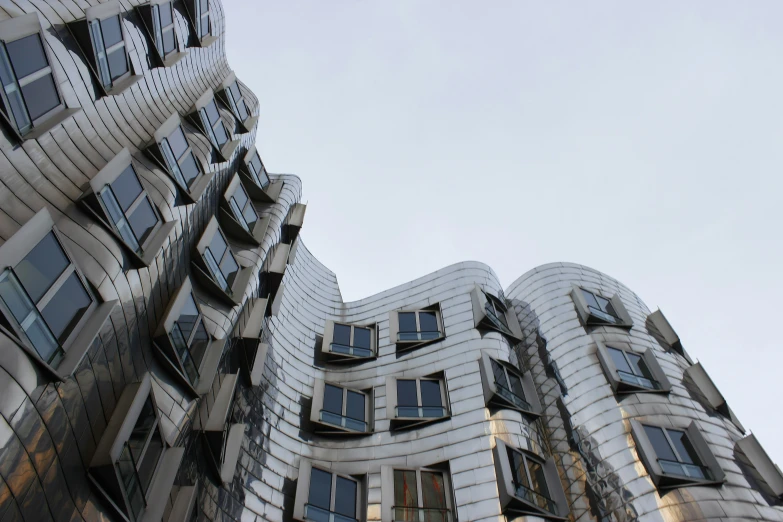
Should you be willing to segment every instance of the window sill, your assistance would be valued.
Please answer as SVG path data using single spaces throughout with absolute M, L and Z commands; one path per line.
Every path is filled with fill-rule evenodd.
M 166 449 L 160 464 L 157 469 L 151 485 L 149 489 L 150 495 L 147 501 L 147 506 L 141 519 L 142 522 L 147 522 L 160 521 L 162 517 L 169 500 L 169 496 L 173 486 L 178 471 L 185 452 L 184 448 L 175 447 Z
M 408 417 L 395 417 L 390 420 L 390 430 L 399 431 L 420 427 L 441 422 L 450 419 L 451 415 L 450 414 L 442 417 L 424 419 L 420 417 L 406 418 Z
M 226 339 L 216 339 L 209 344 L 199 369 L 199 378 L 198 383 L 195 389 L 199 396 L 203 395 L 211 389 L 223 352 L 226 343 Z
M 428 345 L 439 342 L 445 339 L 445 334 L 439 337 L 434 339 L 421 341 L 416 340 L 414 341 L 404 341 L 396 340 L 396 350 L 398 354 L 407 352 Z
M 51 130 L 56 126 L 77 113 L 81 112 L 82 108 L 66 108 L 58 112 L 50 118 L 40 124 L 32 129 L 27 133 L 20 137 L 24 140 L 37 139 L 47 132 Z
M 115 96 L 121 94 L 134 85 L 144 77 L 143 75 L 131 75 L 126 78 L 116 83 L 109 89 L 104 91 L 106 96 Z
M 239 223 L 233 215 L 223 207 L 221 210 L 221 224 L 223 229 L 234 238 L 258 246 L 260 246 L 266 234 L 271 219 L 269 215 L 261 217 L 256 221 L 250 233 L 243 227 Z
M 215 155 L 218 161 L 213 161 L 213 163 L 221 163 L 229 161 L 236 150 L 239 144 L 239 140 L 232 140 L 227 142 L 219 149 Z
M 200 47 L 205 48 L 210 46 L 218 40 L 219 36 L 209 35 L 198 40 Z
M 282 190 L 284 183 L 282 180 L 271 182 L 265 189 L 256 184 L 252 177 L 247 174 L 242 170 L 239 171 L 243 181 L 243 185 L 252 199 L 260 202 L 271 203 L 275 203 L 277 200 Z
M 605 320 L 597 316 L 590 314 L 587 319 L 585 326 L 588 327 L 595 327 L 599 326 L 610 327 L 615 327 L 625 329 L 631 329 L 634 325 L 619 321 L 614 323 Z
M 161 60 L 162 67 L 166 68 L 170 67 L 174 65 L 184 58 L 188 53 L 186 52 L 174 52 L 165 58 Z
M 258 120 L 258 117 L 250 116 L 244 120 L 239 122 L 239 126 L 241 126 L 242 134 L 251 133 Z
M 532 419 L 536 419 L 542 416 L 542 412 L 529 409 L 522 408 L 515 404 L 498 393 L 494 393 L 490 402 L 490 405 L 500 409 L 508 409 L 516 411 L 523 414 Z
M 77 335 L 70 344 L 63 359 L 57 367 L 57 371 L 63 378 L 72 375 L 81 362 L 106 321 L 120 301 L 114 300 L 102 303 L 95 309 Z
M 198 488 L 195 486 L 188 486 L 180 487 L 175 500 L 171 511 L 169 517 L 166 522 L 187 522 L 190 518 L 196 503 Z
M 228 306 L 233 307 L 242 303 L 246 291 L 252 276 L 253 267 L 242 267 L 237 274 L 231 289 L 230 293 L 223 290 L 203 268 L 194 260 L 192 262 L 193 272 L 195 276 L 210 292 L 214 296 L 221 300 Z
M 194 429 L 204 432 L 209 432 L 209 435 L 217 434 L 221 441 L 223 432 L 230 415 L 230 410 L 237 384 L 237 374 L 229 374 L 224 376 L 224 379 L 207 415 L 199 415 L 194 425 Z M 202 426 L 200 418 L 207 417 L 206 423 Z M 202 401 L 201 406 L 206 407 L 208 401 Z

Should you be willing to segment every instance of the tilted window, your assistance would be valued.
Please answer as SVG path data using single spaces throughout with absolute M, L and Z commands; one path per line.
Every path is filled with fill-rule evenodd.
M 507 308 L 505 301 L 489 293 L 483 291 L 480 287 L 476 286 L 471 293 L 471 299 L 473 308 L 474 324 L 476 328 L 484 328 L 494 330 L 503 334 L 513 343 L 519 342 L 522 337 L 521 327 L 515 314 Z
M 541 415 L 542 410 L 534 384 L 529 374 L 522 372 L 509 363 L 491 358 L 487 352 L 483 352 L 480 361 L 481 368 L 482 384 L 484 392 L 485 404 L 497 407 L 513 409 L 530 415 L 537 416 Z
M 0 21 L 0 76 L 2 103 L 6 118 L 19 137 L 35 138 L 76 111 L 67 111 L 52 65 L 43 31 L 37 13 L 32 13 Z
M 142 184 L 132 160 L 130 152 L 125 148 L 95 176 L 90 181 L 90 188 L 79 200 L 115 234 L 133 255 L 140 266 L 149 266 L 176 222 L 164 223 L 156 207 Z
M 220 215 L 222 227 L 227 233 L 243 242 L 249 242 L 256 245 L 260 245 L 264 238 L 270 221 L 269 215 L 262 218 L 258 213 L 243 184 L 240 175 L 235 174 L 229 183 L 220 201 L 221 209 Z
M 229 291 L 240 268 L 221 231 L 217 230 L 213 235 L 211 240 L 202 255 L 213 278 L 224 291 Z
M 311 421 L 319 425 L 317 431 L 329 433 L 355 433 L 359 434 L 370 433 L 373 429 L 371 417 L 373 408 L 372 392 L 367 390 L 357 390 L 318 380 L 315 384 L 311 417 Z
M 671 385 L 656 358 L 652 349 L 648 349 L 642 353 L 637 353 L 628 343 L 614 342 L 607 344 L 599 340 L 597 344 L 597 352 L 599 360 L 610 384 L 615 392 L 620 393 L 655 392 L 667 392 L 671 389 Z
M 214 98 L 204 107 L 200 109 L 199 113 L 203 124 L 207 130 L 210 140 L 217 149 L 220 149 L 229 139 L 228 131 L 220 117 Z
M 396 343 L 398 351 L 410 349 L 443 339 L 445 335 L 439 305 L 435 305 L 426 309 L 416 310 L 392 311 L 390 315 L 390 324 L 389 329 L 391 342 Z
M 386 386 L 387 404 L 387 415 L 393 428 L 409 427 L 446 418 L 450 415 L 449 405 L 445 380 L 441 375 L 421 378 L 387 378 Z
M 231 140 L 231 134 L 222 119 L 212 91 L 208 88 L 199 98 L 189 112 L 189 117 L 194 124 L 201 128 L 204 133 L 209 139 L 211 144 L 217 152 L 216 157 L 217 162 L 227 161 L 231 158 L 239 143 L 239 140 Z
M 253 298 L 248 300 L 244 314 L 247 319 L 240 331 L 239 343 L 241 348 L 240 353 L 240 364 L 242 373 L 251 386 L 258 386 L 261 382 L 269 346 L 264 341 L 268 332 L 268 321 L 267 317 L 268 299 L 264 298 Z
M 223 298 L 229 304 L 239 304 L 250 280 L 251 268 L 240 265 L 221 230 L 215 217 L 212 217 L 199 241 L 196 246 L 197 258 L 193 260 L 197 276 L 213 290 L 217 296 Z
M 148 148 L 153 157 L 158 160 L 183 193 L 192 202 L 198 201 L 212 179 L 212 175 L 205 174 L 195 156 L 185 133 L 178 115 L 174 112 L 154 134 L 155 145 Z
M 440 466 L 434 467 L 407 468 L 386 466 L 381 466 L 382 504 L 381 521 L 386 522 L 409 521 L 450 522 L 456 520 L 450 473 Z
M 222 84 L 222 96 L 227 105 L 240 123 L 241 130 L 245 132 L 250 132 L 255 125 L 257 118 L 253 117 L 244 97 L 238 81 L 232 71 L 224 80 Z
M 180 52 L 182 45 L 175 26 L 175 12 L 172 1 L 166 0 L 151 0 L 135 7 L 140 17 L 146 30 L 151 50 L 150 58 L 154 61 L 155 66 L 171 67 L 185 56 L 186 52 Z
M 685 370 L 683 384 L 693 391 L 694 385 L 697 392 L 695 397 L 706 408 L 712 408 L 734 424 L 743 434 L 746 430 L 729 406 L 725 398 L 709 376 L 701 363 L 698 362 L 691 365 Z
M 194 37 L 191 41 L 191 44 L 203 47 L 207 47 L 216 41 L 217 37 L 214 33 L 209 0 L 186 0 L 185 5 L 192 22 L 194 30 Z
M 294 508 L 293 519 L 301 521 L 326 522 L 357 522 L 365 520 L 365 504 L 366 488 L 364 481 L 353 476 L 336 472 L 302 459 L 300 464 Z
M 607 298 L 595 292 L 587 290 L 574 284 L 571 294 L 575 304 L 580 319 L 584 325 L 611 325 L 626 328 L 630 328 L 633 324 L 631 319 L 620 298 L 617 294 L 610 298 Z
M 262 189 L 266 189 L 270 183 L 270 179 L 257 151 L 253 150 L 249 157 L 246 157 L 246 162 L 248 169 L 256 184 L 258 186 Z
M 210 19 L 209 0 L 199 0 L 195 2 L 196 10 L 195 14 L 196 28 L 197 36 L 201 39 L 209 35 L 211 31 Z
M 296 203 L 290 206 L 282 228 L 282 233 L 281 242 L 288 244 L 293 244 L 297 238 L 300 231 L 303 225 L 304 218 L 306 211 L 306 204 L 300 203 Z
M 768 501 L 776 502 L 783 501 L 783 472 L 772 460 L 760 444 L 754 434 L 751 434 L 737 441 L 735 449 L 741 452 L 738 461 L 750 466 L 750 472 L 763 493 L 771 497 Z
M 238 374 L 220 374 L 216 380 L 220 384 L 216 392 L 214 386 L 199 404 L 199 414 L 193 428 L 201 432 L 206 446 L 209 450 L 208 455 L 213 468 L 223 485 L 229 484 L 234 476 L 241 449 L 241 442 L 244 435 L 245 425 L 240 423 L 230 423 L 238 378 Z
M 322 351 L 331 361 L 344 362 L 362 360 L 375 357 L 377 350 L 377 330 L 375 326 L 362 326 L 329 321 L 325 324 Z
M 568 506 L 553 459 L 540 457 L 535 452 L 513 448 L 503 441 L 496 438 L 496 445 L 493 451 L 501 507 L 508 518 L 524 515 L 534 515 L 549 520 L 562 520 L 568 518 Z
M 43 209 L 39 212 L 0 248 L 0 311 L 22 342 L 45 363 L 69 374 L 78 364 L 105 320 L 114 308 L 116 301 L 101 304 L 91 290 L 69 253 L 47 210 Z
M 678 354 L 686 359 L 690 364 L 694 363 L 684 348 L 678 335 L 660 309 L 648 315 L 646 323 L 648 330 L 659 342 L 667 351 L 671 351 Z
M 659 488 L 672 488 L 693 485 L 720 485 L 726 477 L 694 421 L 685 428 L 668 425 L 660 425 L 632 419 L 631 423 L 633 436 L 641 458 L 654 484 Z
M 251 232 L 253 227 L 259 218 L 246 192 L 240 183 L 233 194 L 229 198 L 229 204 L 236 219 L 246 231 Z

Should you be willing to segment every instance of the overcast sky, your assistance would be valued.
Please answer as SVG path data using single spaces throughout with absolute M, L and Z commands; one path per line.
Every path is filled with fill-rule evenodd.
M 626 2 L 418 1 L 289 1 L 225 0 L 229 64 L 261 100 L 257 147 L 270 172 L 301 175 L 308 210 L 302 235 L 309 249 L 337 274 L 345 300 L 363 298 L 459 261 L 476 259 L 492 266 L 505 286 L 533 267 L 552 261 L 571 261 L 595 268 L 623 281 L 653 309 L 661 306 L 691 354 L 702 362 L 744 425 L 755 433 L 775 461 L 782 465 L 780 396 L 783 391 L 783 343 L 781 336 L 783 270 L 783 2 Z

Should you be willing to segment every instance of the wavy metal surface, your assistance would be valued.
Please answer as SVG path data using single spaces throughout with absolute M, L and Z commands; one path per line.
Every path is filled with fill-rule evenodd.
M 173 111 L 183 116 L 206 89 L 217 87 L 230 72 L 222 38 L 208 48 L 191 47 L 183 60 L 168 68 L 150 68 L 146 37 L 132 8 L 142 2 L 122 0 L 131 56 L 144 78 L 121 95 L 99 97 L 86 64 L 64 24 L 83 17 L 85 8 L 101 2 L 80 0 L 39 0 L 0 3 L 0 20 L 39 11 L 66 103 L 82 110 L 36 140 L 18 144 L 0 137 L 0 245 L 42 208 L 48 208 L 84 272 L 105 299 L 119 299 L 121 304 L 104 325 L 99 340 L 71 378 L 53 383 L 0 332 L 0 521 L 114 520 L 116 516 L 88 481 L 86 469 L 125 385 L 149 371 L 166 441 L 187 449 L 175 483 L 179 486 L 200 484 L 195 520 L 291 520 L 300 460 L 305 458 L 343 472 L 367 475 L 367 520 L 381 520 L 381 465 L 422 466 L 448 462 L 459 521 L 506 520 L 501 513 L 492 454 L 495 436 L 517 447 L 542 448 L 555 455 L 572 509 L 572 520 L 662 520 L 739 519 L 783 520 L 782 508 L 769 506 L 738 470 L 731 452 L 739 432 L 724 420 L 709 415 L 681 388 L 683 361 L 661 351 L 662 366 L 676 387 L 670 396 L 628 398 L 619 405 L 605 381 L 568 295 L 571 281 L 620 292 L 636 323 L 643 326 L 648 311 L 637 297 L 616 281 L 588 268 L 565 264 L 541 266 L 518 279 L 507 292 L 526 334 L 525 341 L 513 348 L 501 334 L 474 329 L 470 292 L 476 284 L 495 295 L 503 291 L 493 271 L 483 263 L 460 263 L 366 299 L 344 304 L 335 276 L 301 244 L 283 279 L 281 306 L 264 333 L 269 350 L 260 387 L 239 386 L 230 421 L 247 423 L 238 466 L 229 485 L 221 488 L 211 479 L 201 443 L 191 430 L 198 404 L 154 358 L 150 340 L 174 291 L 189 273 L 192 248 L 211 217 L 216 214 L 221 193 L 235 172 L 243 149 L 253 146 L 256 131 L 236 136 L 243 146 L 225 163 L 209 164 L 210 143 L 196 128 L 185 127 L 198 159 L 215 177 L 197 204 L 178 204 L 175 184 L 140 152 Z M 125 146 L 132 152 L 151 196 L 166 220 L 178 222 L 149 268 L 135 269 L 115 238 L 76 205 L 86 183 Z M 659 497 L 634 452 L 626 419 L 651 412 L 697 419 L 707 430 L 730 479 L 722 488 L 687 488 Z M 277 203 L 256 207 L 272 219 L 260 248 L 230 242 L 241 259 L 255 271 L 243 303 L 231 309 L 195 285 L 212 335 L 227 339 L 237 332 L 248 298 L 259 295 L 259 274 L 268 255 L 281 240 L 283 219 L 302 194 L 299 178 L 280 174 L 285 184 Z M 375 391 L 375 433 L 359 439 L 328 438 L 309 433 L 307 422 L 315 378 Z M 445 374 L 452 414 L 448 420 L 409 431 L 390 431 L 385 389 L 387 376 L 421 376 L 438 372 Z M 485 409 L 479 367 L 481 349 L 532 372 L 545 410 L 544 419 L 533 423 L 517 411 Z M 315 351 L 327 320 L 379 325 L 379 358 L 348 368 L 316 363 Z M 399 356 L 389 337 L 389 311 L 441 303 L 446 339 Z M 654 337 L 636 325 L 629 334 L 635 342 L 661 350 Z M 212 0 L 212 15 L 218 35 L 225 31 L 222 5 Z M 176 12 L 177 31 L 186 38 L 191 28 L 180 11 Z M 258 116 L 258 100 L 245 88 L 251 112 Z M 228 349 L 220 366 L 223 374 L 233 367 Z M 230 111 L 220 110 L 225 122 L 236 124 Z

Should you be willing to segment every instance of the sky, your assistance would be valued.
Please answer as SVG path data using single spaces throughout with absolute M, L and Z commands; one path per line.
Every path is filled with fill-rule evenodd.
M 783 391 L 783 345 L 780 297 L 783 293 L 783 30 L 783 2 L 674 1 L 634 2 L 419 1 L 225 0 L 228 63 L 261 100 L 257 147 L 270 173 L 295 173 L 303 179 L 307 216 L 302 236 L 309 249 L 337 275 L 346 302 L 368 296 L 460 261 L 477 259 L 493 267 L 505 287 L 533 267 L 558 260 L 584 264 L 621 280 L 653 309 L 662 308 L 692 357 L 701 361 L 742 423 L 754 432 L 772 458 L 782 466 L 780 396 Z

